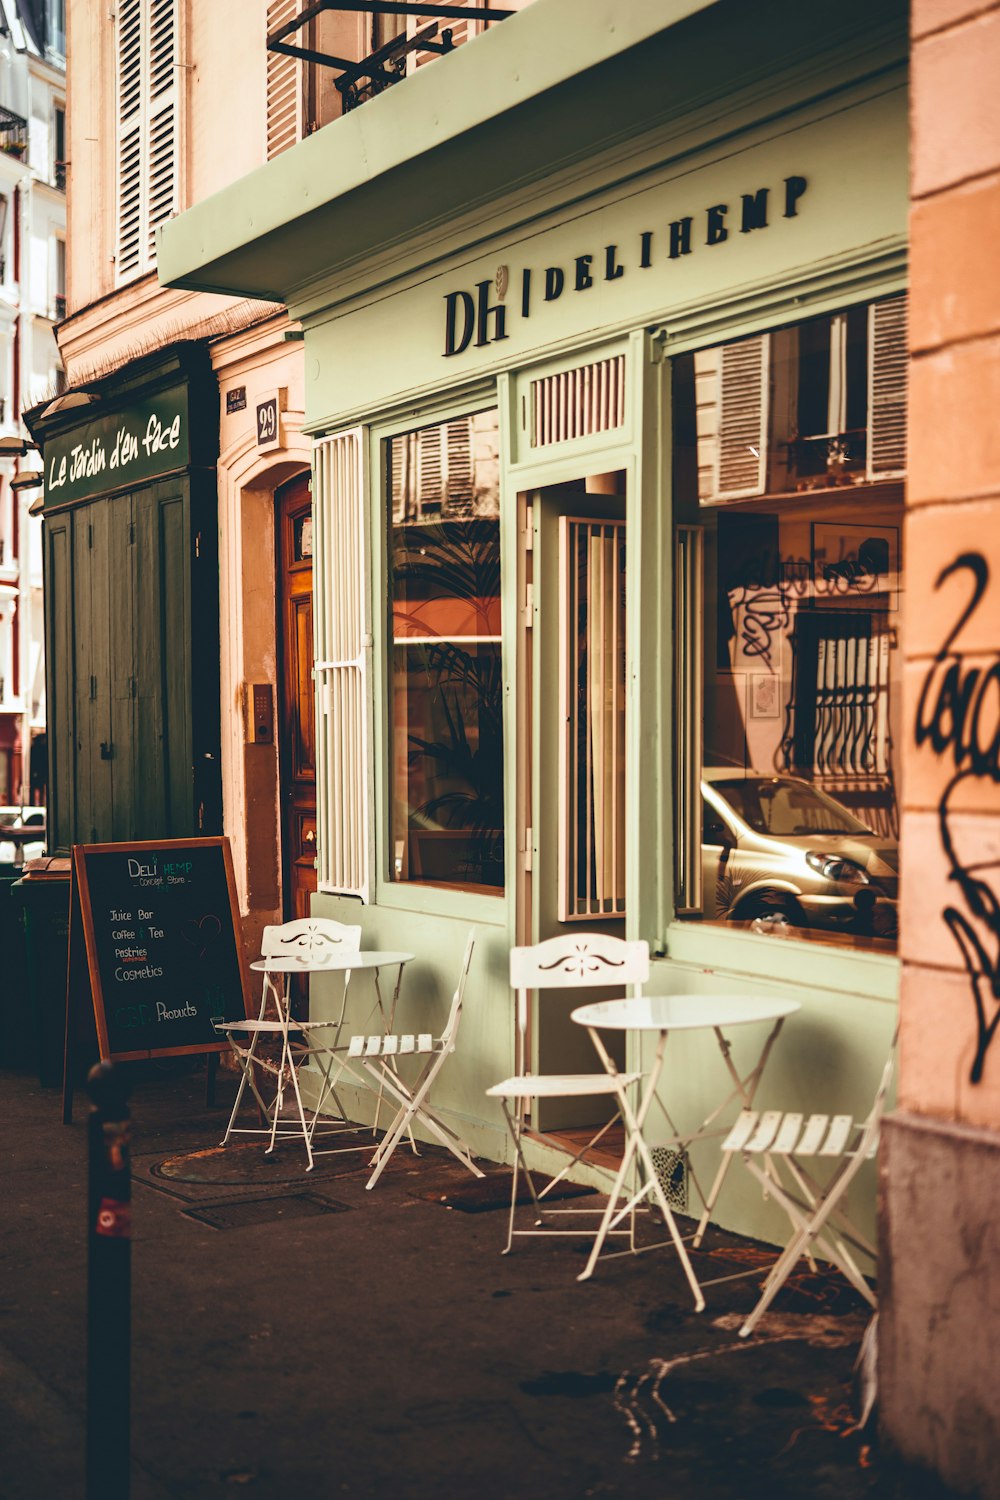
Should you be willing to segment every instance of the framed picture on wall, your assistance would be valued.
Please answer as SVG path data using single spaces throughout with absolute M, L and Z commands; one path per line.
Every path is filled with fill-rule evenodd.
M 777 719 L 781 710 L 780 679 L 774 675 L 755 674 L 751 679 L 750 709 L 751 717 L 755 719 Z
M 893 612 L 899 608 L 899 528 L 839 522 L 813 522 L 812 527 L 812 563 L 814 598 L 819 606 L 845 606 L 851 608 Z

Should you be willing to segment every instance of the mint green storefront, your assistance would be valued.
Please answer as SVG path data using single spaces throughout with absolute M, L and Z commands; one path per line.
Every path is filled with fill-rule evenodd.
M 740 743 L 778 745 L 780 716 L 750 667 L 715 672 L 719 582 L 705 592 L 701 573 L 723 551 L 716 506 L 679 495 L 675 386 L 696 368 L 686 357 L 796 325 L 851 331 L 840 309 L 898 305 L 906 284 L 907 163 L 906 14 L 900 6 L 841 5 L 834 16 L 790 3 L 543 0 L 314 135 L 164 228 L 159 249 L 160 278 L 168 284 L 282 300 L 303 326 L 307 412 L 314 445 L 319 914 L 363 924 L 365 946 L 413 951 L 402 993 L 409 1029 L 433 1030 L 443 1017 L 470 925 L 480 934 L 458 1053 L 442 1076 L 437 1105 L 481 1154 L 502 1161 L 509 1145 L 486 1088 L 513 1070 L 515 1030 L 506 959 L 511 944 L 590 924 L 650 941 L 653 992 L 780 994 L 801 1002 L 770 1061 L 761 1101 L 865 1114 L 894 1025 L 900 965 L 890 942 L 877 936 L 828 942 L 781 922 L 697 920 L 687 860 L 699 858 L 698 784 L 689 767 L 735 683 L 749 705 Z M 492 827 L 491 868 L 449 879 L 447 822 L 400 834 L 398 802 L 413 757 L 399 751 L 400 653 L 423 637 L 392 595 L 393 524 L 406 511 L 404 462 L 423 462 L 420 434 L 496 410 L 479 451 L 495 491 L 500 583 L 470 653 L 497 674 L 502 730 L 502 843 Z M 574 809 L 597 825 L 574 755 L 612 712 L 597 694 L 575 739 L 563 724 L 577 695 L 564 685 L 580 667 L 565 602 L 567 537 L 609 563 L 604 595 L 623 620 L 622 733 L 583 778 L 601 786 L 603 882 L 594 906 L 595 846 L 582 847 Z M 858 496 L 876 495 L 880 536 L 896 547 L 885 609 L 863 638 L 898 643 L 898 471 L 872 457 L 881 440 L 869 420 L 866 460 L 873 488 L 853 483 L 846 420 L 822 432 L 829 482 L 801 476 L 765 514 L 753 481 L 748 512 L 780 538 L 810 533 L 813 559 L 827 534 L 858 532 Z M 670 1046 L 667 1075 L 674 1118 L 694 1121 L 726 1083 L 709 1033 Z M 717 1209 L 719 1222 L 765 1238 L 781 1235 L 774 1213 L 735 1172 Z M 533 1042 L 542 1066 L 586 1066 L 587 1038 L 559 1016 L 535 1022 Z M 892 784 L 884 763 L 898 711 L 896 686 L 885 686 L 883 750 L 866 767 L 873 797 Z M 804 651 L 782 594 L 787 629 L 781 668 L 773 634 L 759 647 L 779 678 Z M 786 471 L 807 474 L 813 437 L 782 449 Z M 736 1037 L 734 1059 L 749 1064 L 762 1038 Z M 783 387 L 772 340 L 771 407 Z M 351 1003 L 360 1025 L 369 1006 L 359 982 Z M 419 553 L 412 525 L 399 545 Z M 736 458 L 760 457 L 749 437 Z M 864 1185 L 874 1217 L 874 1174 Z

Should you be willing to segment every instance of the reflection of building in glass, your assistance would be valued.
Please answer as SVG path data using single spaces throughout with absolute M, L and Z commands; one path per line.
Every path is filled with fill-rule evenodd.
M 682 514 L 705 529 L 706 594 L 703 764 L 709 772 L 801 777 L 881 839 L 893 842 L 899 834 L 892 747 L 901 740 L 901 683 L 896 646 L 902 578 L 900 550 L 905 432 L 905 296 L 810 319 L 674 361 L 675 475 Z M 877 929 L 850 914 L 840 930 L 892 939 L 896 924 L 883 921 Z M 801 898 L 789 909 L 803 925 L 823 927 L 807 909 Z M 738 920 L 742 884 L 718 910 Z M 789 893 L 787 872 L 771 881 L 775 891 Z
M 466 416 L 395 437 L 390 444 L 392 516 L 394 523 L 440 517 L 499 515 L 498 430 L 495 411 Z
M 697 391 L 699 499 L 706 504 L 755 496 L 867 483 L 902 475 L 905 458 L 906 300 L 903 296 L 812 319 L 745 340 L 698 352 L 694 357 Z
M 500 591 L 498 421 L 495 409 L 396 436 L 389 444 L 392 663 L 393 811 L 394 878 L 493 888 L 503 885 L 503 720 Z

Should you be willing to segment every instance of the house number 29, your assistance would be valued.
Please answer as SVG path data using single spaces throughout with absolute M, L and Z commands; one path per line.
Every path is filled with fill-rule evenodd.
M 258 445 L 273 443 L 277 439 L 278 417 L 278 398 L 272 397 L 257 405 L 256 409 L 257 423 L 257 441 Z

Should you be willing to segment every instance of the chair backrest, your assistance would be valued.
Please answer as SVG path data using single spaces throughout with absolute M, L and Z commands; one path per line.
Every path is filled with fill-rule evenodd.
M 265 958 L 289 955 L 321 960 L 324 954 L 360 951 L 362 929 L 360 925 L 346 925 L 329 918 L 309 917 L 289 921 L 285 923 L 265 926 L 261 942 L 261 954 Z
M 595 932 L 583 932 L 557 936 L 532 946 L 512 948 L 510 955 L 510 983 L 517 990 L 539 988 L 573 988 L 645 983 L 649 976 L 649 949 L 646 941 L 629 941 Z
M 899 1033 L 899 1024 L 897 1020 L 888 1054 L 870 1111 L 862 1126 L 862 1133 L 858 1142 L 857 1151 L 860 1156 L 874 1155 L 878 1145 L 882 1117 L 884 1113 L 896 1065 Z
M 580 932 L 555 937 L 534 945 L 512 948 L 510 955 L 510 984 L 517 992 L 518 1074 L 525 1072 L 529 992 L 536 989 L 568 989 L 631 986 L 633 994 L 638 994 L 649 977 L 649 949 L 646 940 L 629 941 L 596 932 Z
M 440 1040 L 445 1050 L 453 1050 L 461 1018 L 465 988 L 471 964 L 476 938 L 476 929 L 471 929 L 468 936 L 457 986 L 453 996 L 448 1016 Z

